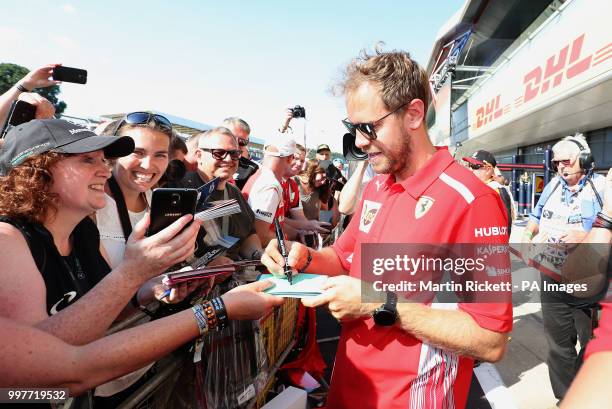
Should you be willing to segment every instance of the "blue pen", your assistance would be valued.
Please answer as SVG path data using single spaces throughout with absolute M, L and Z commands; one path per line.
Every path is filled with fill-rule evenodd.
M 171 289 L 168 289 L 156 300 L 161 301 L 165 298 L 169 296 L 171 292 Z

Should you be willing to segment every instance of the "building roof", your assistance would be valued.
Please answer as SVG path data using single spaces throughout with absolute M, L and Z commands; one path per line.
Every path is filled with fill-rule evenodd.
M 214 126 L 184 118 L 156 110 L 146 110 L 142 112 L 148 112 L 164 116 L 173 124 L 173 130 L 180 134 L 180 136 L 187 137 L 197 133 L 205 131 L 214 128 Z M 114 113 L 112 114 L 101 115 L 101 118 L 107 118 L 113 120 L 122 118 L 127 113 Z
M 460 66 L 454 73 L 453 82 L 462 86 L 454 87 L 452 98 L 453 103 L 478 79 L 487 75 L 488 69 L 498 61 L 503 54 L 525 34 L 530 34 L 528 28 L 534 29 L 533 23 L 537 20 L 544 21 L 546 15 L 542 13 L 548 9 L 550 15 L 564 0 L 515 0 L 501 1 L 479 0 L 466 0 L 464 4 L 439 30 L 431 52 L 427 66 L 427 71 L 430 75 L 440 71 L 441 65 L 448 64 L 447 58 L 451 52 L 449 45 L 466 33 L 470 33 L 466 43 L 462 45 L 453 64 Z
M 195 121 L 156 110 L 145 110 L 142 112 L 148 112 L 164 116 L 172 123 L 174 131 L 178 133 L 180 137 L 187 138 L 192 135 L 209 130 L 216 127 L 212 125 Z M 101 115 L 100 117 L 114 120 L 122 118 L 127 113 L 116 113 L 112 114 Z M 264 140 L 256 137 L 250 136 L 249 138 L 252 144 L 259 145 L 263 148 Z

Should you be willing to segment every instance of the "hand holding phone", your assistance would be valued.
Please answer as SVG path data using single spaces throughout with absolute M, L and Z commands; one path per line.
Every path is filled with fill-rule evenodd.
M 11 105 L 7 119 L 3 126 L 2 131 L 0 137 L 4 138 L 11 126 L 17 126 L 35 119 L 36 111 L 36 106 L 24 101 L 20 100 L 15 100 Z
M 164 229 L 184 215 L 189 214 L 194 215 L 195 211 L 197 196 L 197 189 L 169 188 L 159 188 L 153 190 L 151 208 L 151 218 L 149 227 L 146 234 L 148 236 L 153 235 Z
M 52 76 L 53 80 L 67 82 L 82 84 L 86 84 L 87 80 L 87 71 L 83 69 L 61 66 L 56 66 L 53 70 Z

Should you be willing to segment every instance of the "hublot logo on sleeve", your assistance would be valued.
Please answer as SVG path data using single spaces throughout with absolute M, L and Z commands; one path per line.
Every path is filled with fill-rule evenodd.
M 492 227 L 487 227 L 475 228 L 474 231 L 474 236 L 477 237 L 485 237 L 498 236 L 502 236 L 507 234 L 507 227 L 505 226 L 496 226 Z

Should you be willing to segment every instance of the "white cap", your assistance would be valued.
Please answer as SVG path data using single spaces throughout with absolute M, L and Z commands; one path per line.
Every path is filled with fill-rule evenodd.
M 264 148 L 264 154 L 269 156 L 284 157 L 292 156 L 298 153 L 295 140 L 291 139 L 288 139 L 286 135 L 280 133 L 266 141 Z

